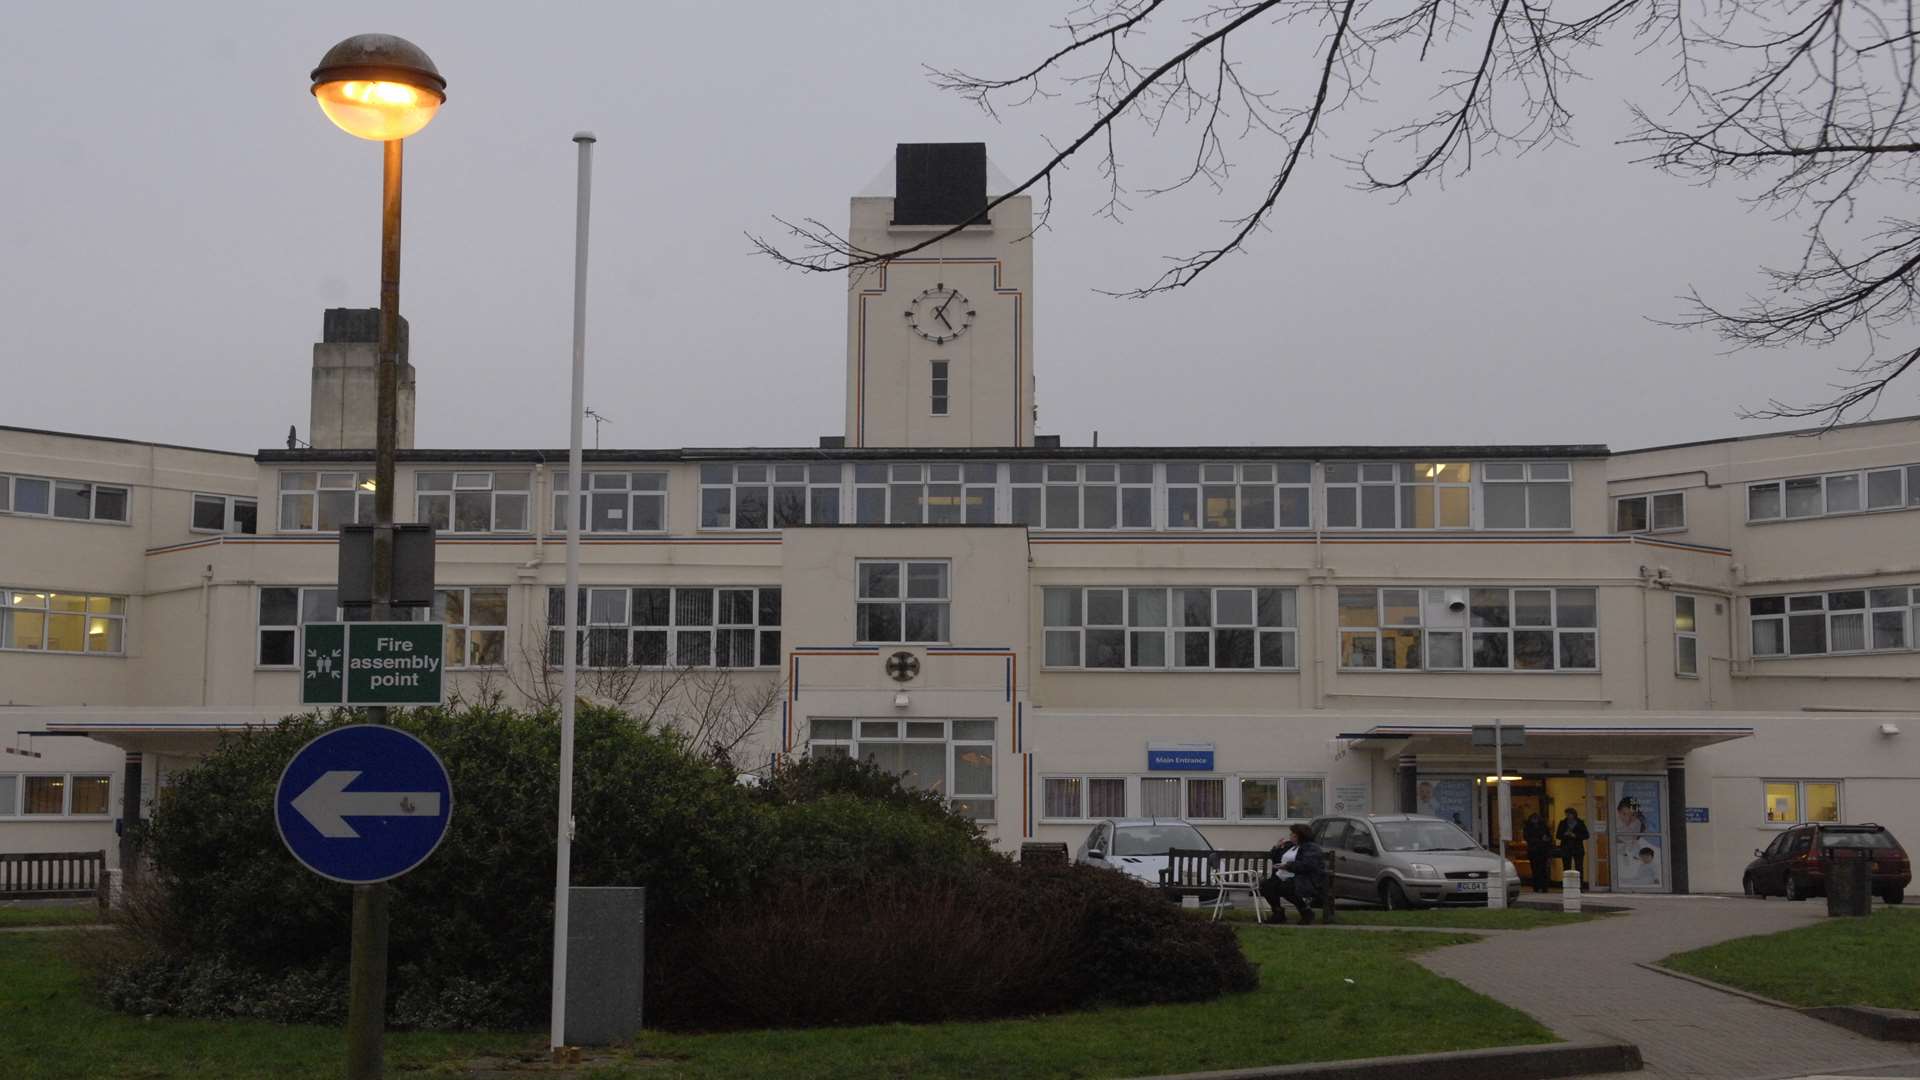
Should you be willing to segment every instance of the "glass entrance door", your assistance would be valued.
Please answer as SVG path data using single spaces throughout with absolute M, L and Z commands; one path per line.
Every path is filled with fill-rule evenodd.
M 1563 828 L 1572 833 L 1571 820 L 1584 824 L 1588 833 L 1579 864 L 1584 891 L 1609 888 L 1611 880 L 1607 862 L 1608 840 L 1604 821 L 1597 820 L 1596 807 L 1604 806 L 1608 784 L 1607 778 L 1568 775 L 1545 777 L 1545 809 L 1543 816 L 1556 839 L 1556 856 L 1552 878 L 1558 884 L 1564 871 L 1572 868 L 1559 838 Z M 1574 811 L 1574 819 L 1568 819 L 1566 811 Z

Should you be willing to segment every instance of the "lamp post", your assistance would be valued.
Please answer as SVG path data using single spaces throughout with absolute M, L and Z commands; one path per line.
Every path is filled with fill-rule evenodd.
M 366 33 L 348 38 L 328 50 L 311 74 L 311 91 L 327 118 L 350 135 L 384 144 L 375 465 L 372 620 L 385 621 L 392 617 L 395 456 L 397 438 L 400 238 L 403 139 L 424 129 L 444 101 L 446 82 L 424 51 L 401 37 Z M 388 932 L 387 890 L 384 883 L 354 886 L 348 1029 L 348 1077 L 352 1080 L 378 1080 L 382 1075 Z M 384 706 L 368 709 L 368 720 L 383 724 L 387 718 Z

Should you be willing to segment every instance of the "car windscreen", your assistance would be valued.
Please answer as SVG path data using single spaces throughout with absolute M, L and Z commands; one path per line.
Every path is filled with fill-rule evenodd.
M 1900 847 L 1886 829 L 1869 830 L 1847 829 L 1821 829 L 1819 839 L 1819 847 L 1826 848 L 1892 849 Z
M 1465 832 L 1447 821 L 1378 821 L 1372 822 L 1386 850 L 1398 852 L 1443 851 L 1470 851 L 1479 849 L 1478 844 Z
M 1112 855 L 1152 856 L 1166 855 L 1170 849 L 1197 850 L 1211 850 L 1211 846 L 1197 830 L 1186 824 L 1162 824 L 1141 826 L 1125 826 L 1116 828 Z

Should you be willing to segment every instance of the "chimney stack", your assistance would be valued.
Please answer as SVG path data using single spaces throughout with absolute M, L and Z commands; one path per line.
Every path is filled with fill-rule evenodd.
M 315 449 L 375 449 L 378 403 L 378 309 L 335 308 L 324 311 L 322 340 L 313 346 L 309 441 Z M 409 362 L 409 337 L 407 320 L 399 318 L 398 366 L 397 449 L 411 449 L 414 445 L 415 417 L 415 373 Z

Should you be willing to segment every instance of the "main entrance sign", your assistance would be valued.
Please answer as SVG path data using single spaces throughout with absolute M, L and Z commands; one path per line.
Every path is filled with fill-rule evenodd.
M 417 738 L 392 727 L 354 724 L 324 733 L 300 748 L 283 772 L 275 793 L 275 822 L 282 839 L 296 859 L 320 876 L 351 884 L 368 884 L 398 877 L 419 865 L 439 846 L 451 819 L 452 797 L 449 776 L 436 754 Z
M 444 692 L 444 625 L 437 623 L 318 623 L 305 626 L 301 701 L 308 705 L 430 705 L 442 703 Z

